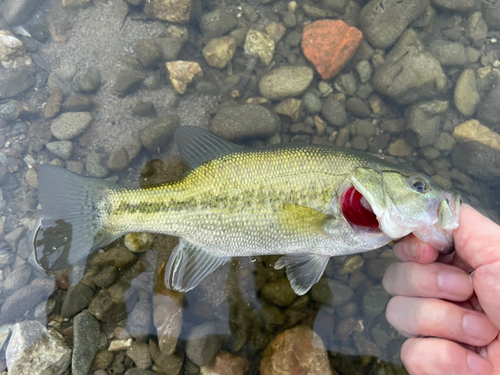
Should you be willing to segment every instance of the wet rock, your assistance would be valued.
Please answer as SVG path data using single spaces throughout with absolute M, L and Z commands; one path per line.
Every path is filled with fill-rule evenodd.
M 439 151 L 449 151 L 453 149 L 454 146 L 455 148 L 456 142 L 455 140 L 450 134 L 442 132 L 438 137 L 434 143 L 433 146 L 435 148 Z
M 467 25 L 465 30 L 466 32 L 466 36 L 471 39 L 475 46 L 480 47 L 484 42 L 486 38 L 488 30 L 486 22 L 482 18 L 482 12 L 475 12 L 469 16 Z
M 7 69 L 19 68 L 32 65 L 32 61 L 30 57 L 26 52 L 26 49 L 22 42 L 12 34 L 9 32 L 4 30 L 0 30 L 0 61 L 3 67 Z
M 188 22 L 190 18 L 191 10 L 192 5 L 191 0 L 151 0 L 145 2 L 144 13 L 150 17 L 165 21 L 176 23 L 184 23 Z
M 44 118 L 52 118 L 56 116 L 59 112 L 60 110 L 63 97 L 63 93 L 60 87 L 57 86 L 52 89 L 49 97 L 47 101 L 46 105 L 44 109 Z
M 487 182 L 496 182 L 500 181 L 500 152 L 479 142 L 471 141 L 457 145 L 451 152 L 451 161 L 454 166 L 471 175 Z
M 146 74 L 135 70 L 123 70 L 118 73 L 113 82 L 112 86 L 117 96 L 122 97 L 138 89 L 141 84 L 147 76 Z
M 279 100 L 300 95 L 307 89 L 313 78 L 313 72 L 311 68 L 305 67 L 285 66 L 273 70 L 265 75 L 259 82 L 259 91 L 264 97 L 270 100 Z
M 378 357 L 381 355 L 381 351 L 379 347 L 374 343 L 367 338 L 360 332 L 353 332 L 353 340 L 357 348 L 360 355 L 365 355 L 369 356 Z
M 498 0 L 494 2 L 483 3 L 483 13 L 484 19 L 487 24 L 488 27 L 492 29 L 499 30 L 500 28 L 500 8 L 498 5 Z
M 400 36 L 410 23 L 418 18 L 427 7 L 430 1 L 395 0 L 383 1 L 383 3 L 379 0 L 373 0 L 364 6 L 360 14 L 359 21 L 361 29 L 368 40 L 373 47 L 385 49 L 391 46 Z
M 109 172 L 108 168 L 104 164 L 104 155 L 100 154 L 96 152 L 91 152 L 87 155 L 85 167 L 87 172 L 89 176 L 94 177 L 105 177 Z
M 180 118 L 176 115 L 170 115 L 157 119 L 140 131 L 139 135 L 144 147 L 153 154 L 162 152 L 168 145 L 172 141 L 175 130 L 180 126 Z
M 341 20 L 320 20 L 308 25 L 304 28 L 301 45 L 305 56 L 314 66 L 323 79 L 327 80 L 336 75 L 353 56 L 357 48 L 362 37 L 362 33 L 357 29 L 349 26 Z
M 347 111 L 348 111 L 354 115 L 360 117 L 368 117 L 370 114 L 370 110 L 368 107 L 361 99 L 355 97 L 353 98 L 349 98 L 346 103 L 346 107 Z
M 103 350 L 96 353 L 91 367 L 91 371 L 96 370 L 103 370 L 108 368 L 111 364 L 113 362 L 114 356 L 113 352 L 107 350 Z
M 445 9 L 452 10 L 464 11 L 468 11 L 473 9 L 476 7 L 477 1 L 478 0 L 432 0 L 434 4 Z
M 54 283 L 52 280 L 44 279 L 35 279 L 31 284 L 23 287 L 14 292 L 11 296 L 7 297 L 1 308 L 0 321 L 5 322 L 11 321 L 23 315 L 28 311 L 30 311 L 43 300 L 47 299 L 54 289 Z
M 276 23 L 266 26 L 266 32 L 274 41 L 276 44 L 283 37 L 286 31 L 286 29 L 283 24 L 279 23 Z
M 240 357 L 231 355 L 230 353 L 221 350 L 217 355 L 214 360 L 210 365 L 201 367 L 200 370 L 200 375 L 216 375 L 220 374 L 231 375 L 244 375 L 248 371 L 249 367 L 249 363 L 247 359 Z
M 99 323 L 87 310 L 84 310 L 74 318 L 73 323 L 73 343 L 74 341 L 72 359 L 72 374 L 77 375 L 87 375 L 97 352 L 101 335 Z
M 136 42 L 135 49 L 135 53 L 138 59 L 144 67 L 148 68 L 156 66 L 161 62 L 162 56 L 162 52 L 154 42 L 153 40 L 149 39 L 141 39 Z
M 51 127 L 51 131 L 54 136 L 60 140 L 69 140 L 74 138 L 78 136 L 84 132 L 89 126 L 93 119 L 92 115 L 88 112 L 67 112 L 69 113 L 64 113 L 59 116 L 52 122 Z
M 440 130 L 441 118 L 439 115 L 435 116 L 426 111 L 419 106 L 412 106 L 409 111 L 407 121 L 407 130 L 409 134 L 409 143 L 415 146 L 423 147 L 433 144 L 438 135 Z
M 21 24 L 28 20 L 35 11 L 39 5 L 39 1 L 35 0 L 7 0 L 3 5 L 3 16 L 6 22 L 12 25 Z
M 354 318 L 349 318 L 344 320 L 343 320 L 339 323 L 337 327 L 336 332 L 338 336 L 342 341 L 346 341 L 358 326 L 358 321 Z
M 204 75 L 199 64 L 195 62 L 183 61 L 174 61 L 165 63 L 168 71 L 170 79 L 176 93 L 183 95 L 187 89 L 187 85 L 192 82 L 195 77 Z
M 72 172 L 79 174 L 83 174 L 84 172 L 84 167 L 83 163 L 78 161 L 73 161 L 69 160 L 65 162 L 66 166 L 66 170 L 67 169 Z
M 159 49 L 162 55 L 163 61 L 172 61 L 176 59 L 182 47 L 183 43 L 182 39 L 175 37 L 164 37 L 160 38 L 153 38 L 151 39 Z
M 126 293 L 130 287 L 130 284 L 124 281 L 118 281 L 107 289 L 100 290 L 92 301 L 89 306 L 89 312 L 100 320 L 109 323 L 115 323 L 125 318 L 127 314 L 126 307 Z
M 144 342 L 134 342 L 131 347 L 127 350 L 127 354 L 134 362 L 136 366 L 140 369 L 146 369 L 152 366 L 152 359 L 149 350 L 149 345 Z
M 186 352 L 187 357 L 194 363 L 199 366 L 206 366 L 213 360 L 219 351 L 222 343 L 228 336 L 228 328 L 224 325 L 211 322 L 204 323 L 193 328 L 187 339 Z
M 398 261 L 393 257 L 382 257 L 384 258 L 370 259 L 367 266 L 367 272 L 369 277 L 380 280 L 382 279 L 388 266 Z
M 110 169 L 114 171 L 125 169 L 129 164 L 130 163 L 127 151 L 123 148 L 119 148 L 111 153 L 107 164 Z
M 322 104 L 320 99 L 314 94 L 310 92 L 306 92 L 303 97 L 303 99 L 306 111 L 311 114 L 316 114 L 320 112 Z
M 54 142 L 51 142 L 46 144 L 46 148 L 51 152 L 57 156 L 63 159 L 69 159 L 72 153 L 73 149 L 73 143 L 70 141 L 58 141 Z
M 108 350 L 111 351 L 115 351 L 128 350 L 132 345 L 132 340 L 133 339 L 129 338 L 128 339 L 112 340 L 110 344 Z
M 30 265 L 25 265 L 16 269 L 9 274 L 5 279 L 3 283 L 3 289 L 7 294 L 11 294 L 23 286 L 29 281 L 32 271 Z
M 236 42 L 234 38 L 228 37 L 224 37 L 220 38 L 212 39 L 203 50 L 203 54 L 206 60 L 209 65 L 217 68 L 222 69 L 230 62 L 233 57 L 236 50 Z
M 163 294 L 155 293 L 153 297 L 154 318 L 154 322 L 157 332 L 159 344 L 158 344 L 162 354 L 166 356 L 173 354 L 177 345 L 178 338 L 180 334 L 182 326 L 182 296 L 174 292 L 167 292 L 167 294 Z
M 75 285 L 70 287 L 64 296 L 62 305 L 61 310 L 61 316 L 64 318 L 70 318 L 89 306 L 90 303 L 94 297 L 94 291 L 86 284 L 80 282 Z
M 202 16 L 200 22 L 200 27 L 204 35 L 211 38 L 217 38 L 222 36 L 232 29 L 237 26 L 238 22 L 235 16 L 221 9 L 217 9 Z
M 6 103 L 0 105 L 0 119 L 8 120 L 12 121 L 21 118 L 25 118 L 25 117 L 29 118 L 34 116 L 38 114 L 38 112 L 36 108 L 24 102 L 19 101 L 15 100 L 10 100 Z
M 245 53 L 249 56 L 258 55 L 261 60 L 264 64 L 269 65 L 273 59 L 275 48 L 275 44 L 273 39 L 268 35 L 262 32 L 255 30 L 249 30 L 246 35 L 245 41 L 244 48 Z
M 74 76 L 73 82 L 77 90 L 83 92 L 92 93 L 98 90 L 101 85 L 101 76 L 98 68 L 87 68 Z
M 279 125 L 278 120 L 269 110 L 262 106 L 258 105 L 242 105 L 238 106 L 223 107 L 212 120 L 210 124 L 210 131 L 216 135 L 225 139 L 232 140 L 239 140 L 252 137 L 269 137 L 275 134 L 279 129 Z
M 500 103 L 500 78 L 497 78 L 495 82 L 493 87 L 483 100 L 482 99 L 477 107 L 476 116 L 477 120 L 489 127 L 496 128 L 500 125 L 500 106 L 497 104 Z
M 412 147 L 403 139 L 398 139 L 390 144 L 387 151 L 389 155 L 393 156 L 402 157 L 406 157 L 410 155 L 412 151 Z
M 116 268 L 112 266 L 109 266 L 104 268 L 98 273 L 90 279 L 95 283 L 95 285 L 101 288 L 106 288 L 113 284 L 115 282 L 118 277 L 119 272 Z
M 148 335 L 151 334 L 152 310 L 151 304 L 147 301 L 143 300 L 138 302 L 128 317 L 126 329 L 129 331 L 131 336 L 136 339 L 140 341 L 145 341 Z
M 48 331 L 42 324 L 37 321 L 24 321 L 13 326 L 10 340 L 6 350 L 6 361 L 10 373 L 22 375 L 26 374 L 35 375 L 42 375 L 49 374 L 60 375 L 67 369 L 70 364 L 71 358 L 71 349 L 66 345 L 62 336 L 54 330 Z
M 488 128 L 482 125 L 478 120 L 472 119 L 461 124 L 454 129 L 453 133 L 453 137 L 459 141 L 463 142 L 466 141 L 476 141 L 486 145 L 490 147 L 500 151 L 500 135 L 492 131 Z
M 343 283 L 339 281 L 325 278 L 323 278 L 311 288 L 311 296 L 316 302 L 330 304 L 334 306 L 338 306 L 343 304 L 349 300 L 353 295 L 353 290 Z
M 64 101 L 62 105 L 62 109 L 67 112 L 77 112 L 91 110 L 94 105 L 92 99 L 84 95 L 77 93 L 70 95 L 70 97 Z
M 269 282 L 264 285 L 261 290 L 262 295 L 268 300 L 273 303 L 279 306 L 287 306 L 291 304 L 297 297 L 297 296 L 291 287 L 289 282 L 287 278 L 281 278 L 278 280 Z
M 154 239 L 153 235 L 147 232 L 143 232 L 139 233 L 130 233 L 124 236 L 124 244 L 126 248 L 132 252 L 137 253 L 141 253 L 150 249 Z
M 132 114 L 137 116 L 146 117 L 156 116 L 156 111 L 153 103 L 149 102 L 145 102 L 141 100 L 136 98 L 137 99 L 132 99 L 131 108 Z
M 63 6 L 66 7 L 74 8 L 81 7 L 89 3 L 91 1 L 89 0 L 61 0 Z
M 380 93 L 389 97 L 400 104 L 408 104 L 422 98 L 435 96 L 444 88 L 447 80 L 438 61 L 433 56 L 426 52 L 424 47 L 413 30 L 407 30 L 387 56 L 385 63 L 375 72 L 372 82 L 375 89 Z
M 13 248 L 16 248 L 18 243 L 25 231 L 25 227 L 17 227 L 12 231 L 8 233 L 5 237 L 5 241 Z
M 299 121 L 303 117 L 304 113 L 304 102 L 301 100 L 293 98 L 288 98 L 278 104 L 275 109 L 276 113 L 287 116 L 294 122 Z
M 133 253 L 122 247 L 115 247 L 111 249 L 102 253 L 97 254 L 92 260 L 92 265 L 98 267 L 112 266 L 119 269 L 125 268 L 129 266 L 135 262 L 137 258 Z
M 466 54 L 465 49 L 462 44 L 457 42 L 441 41 L 437 41 L 428 46 L 429 52 L 438 60 L 441 65 L 449 66 L 452 65 L 464 65 L 468 63 L 468 60 Z
M 364 138 L 359 136 L 355 136 L 351 141 L 351 148 L 354 150 L 362 151 L 366 151 L 366 150 L 368 146 L 367 140 Z
M 370 64 L 367 60 L 361 60 L 356 66 L 356 70 L 358 73 L 361 83 L 365 83 L 369 81 L 371 77 L 372 71 Z
M 333 125 L 338 126 L 343 126 L 347 121 L 347 114 L 345 110 L 345 105 L 342 101 L 337 100 L 332 96 L 328 96 L 324 101 L 322 106 L 321 113 L 325 119 Z
M 461 74 L 457 82 L 454 93 L 454 102 L 457 110 L 465 116 L 471 116 L 474 114 L 475 110 L 481 99 L 477 89 L 475 75 L 473 69 L 465 69 Z
M 364 259 L 362 256 L 358 255 L 353 255 L 355 256 L 348 257 L 342 266 L 341 270 L 339 272 L 340 275 L 349 274 L 357 270 L 362 268 L 364 264 Z
M 178 356 L 174 354 L 168 355 L 164 355 L 160 350 L 156 344 L 154 340 L 149 340 L 149 350 L 152 358 L 154 362 L 159 369 L 164 372 L 168 375 L 178 375 L 183 365 L 183 358 Z M 193 362 L 187 361 L 185 362 L 193 364 L 191 363 Z
M 35 73 L 33 69 L 28 67 L 23 68 L 3 70 L 1 75 L 0 73 L 0 99 L 5 99 L 17 96 L 35 85 L 36 81 Z
M 375 285 L 368 288 L 363 295 L 362 305 L 364 314 L 367 319 L 372 319 L 380 315 L 384 310 L 389 298 L 389 296 L 384 289 L 382 285 Z
M 260 374 L 265 375 L 302 374 L 322 374 L 327 375 L 332 373 L 329 365 L 328 356 L 321 338 L 312 330 L 305 326 L 297 326 L 280 334 L 272 340 L 264 351 L 260 367 Z

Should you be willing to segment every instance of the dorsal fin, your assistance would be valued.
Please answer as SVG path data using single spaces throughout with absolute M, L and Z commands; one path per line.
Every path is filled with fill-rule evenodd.
M 203 128 L 191 126 L 182 126 L 175 130 L 174 139 L 178 147 L 181 159 L 187 163 L 193 170 L 207 161 L 215 158 L 229 152 L 243 149 L 244 147 L 232 143 L 226 140 L 220 138 L 212 134 Z

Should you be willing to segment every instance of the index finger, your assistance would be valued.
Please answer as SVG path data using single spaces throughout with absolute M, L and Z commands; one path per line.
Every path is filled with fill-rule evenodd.
M 393 252 L 396 258 L 397 258 L 401 261 L 408 262 L 410 261 L 425 264 L 434 262 L 439 256 L 439 252 L 426 243 L 423 243 L 412 234 L 410 234 L 404 238 L 393 245 Z

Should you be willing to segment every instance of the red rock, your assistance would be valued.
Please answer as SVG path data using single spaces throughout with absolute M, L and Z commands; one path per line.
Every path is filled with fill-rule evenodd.
M 341 20 L 320 20 L 306 26 L 303 32 L 301 45 L 304 53 L 307 58 L 314 66 L 323 79 L 329 79 L 336 75 L 353 56 L 359 44 L 362 37 L 362 32 L 354 27 L 350 27 Z
M 260 366 L 260 371 L 261 375 L 310 375 L 314 374 L 331 375 L 332 373 L 329 364 L 328 356 L 321 339 L 313 330 L 306 326 L 297 326 L 280 334 L 270 342 L 264 352 Z

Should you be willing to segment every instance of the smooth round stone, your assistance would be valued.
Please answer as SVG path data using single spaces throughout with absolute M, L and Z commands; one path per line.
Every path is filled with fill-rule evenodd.
M 313 71 L 310 67 L 288 66 L 275 69 L 264 76 L 259 83 L 259 89 L 261 94 L 266 98 L 270 100 L 279 100 L 300 95 L 307 89 L 313 78 Z
M 384 310 L 388 300 L 389 296 L 384 289 L 382 285 L 375 285 L 368 288 L 365 292 L 363 296 L 363 303 L 362 301 L 363 311 L 365 316 L 370 319 L 374 318 L 380 315 Z
M 46 145 L 46 148 L 51 152 L 57 156 L 63 159 L 69 159 L 73 150 L 73 143 L 70 141 L 57 141 L 55 142 L 51 142 Z
M 60 140 L 69 140 L 74 138 L 78 136 L 84 132 L 89 126 L 93 119 L 92 115 L 88 112 L 68 112 L 60 115 L 53 121 L 51 127 L 51 131 L 54 136 Z
M 465 69 L 460 76 L 457 82 L 454 93 L 454 102 L 456 107 L 459 112 L 465 116 L 472 116 L 476 109 L 481 99 L 477 89 L 475 73 L 472 69 Z

